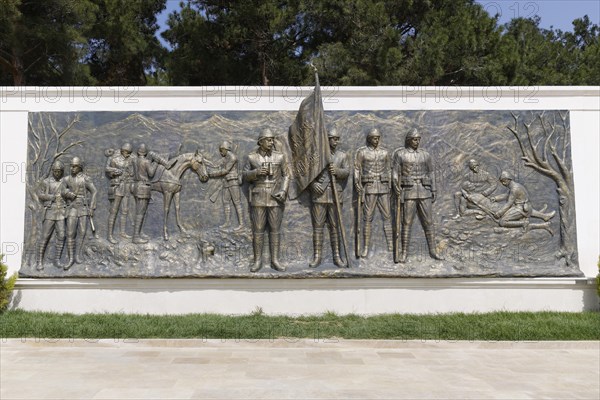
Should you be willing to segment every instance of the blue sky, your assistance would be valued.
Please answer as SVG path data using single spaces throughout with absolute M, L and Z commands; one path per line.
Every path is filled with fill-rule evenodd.
M 499 23 L 503 24 L 516 17 L 530 17 L 537 14 L 541 18 L 540 26 L 544 28 L 549 28 L 551 27 L 565 31 L 572 31 L 572 26 L 571 22 L 575 19 L 588 15 L 593 23 L 600 24 L 600 0 L 477 0 L 490 15 L 500 14 Z M 168 0 L 166 10 L 159 15 L 158 21 L 162 31 L 167 29 L 166 21 L 169 14 L 173 11 L 179 9 L 180 0 Z M 161 38 L 162 44 L 167 44 Z

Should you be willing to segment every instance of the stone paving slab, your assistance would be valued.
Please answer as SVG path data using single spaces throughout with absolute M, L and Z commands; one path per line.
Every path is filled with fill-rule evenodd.
M 104 339 L 100 340 L 23 338 L 0 340 L 0 399 L 317 399 L 600 399 L 600 341 L 571 342 L 489 342 L 379 341 L 332 339 L 220 340 L 176 340 L 170 339 L 142 340 Z

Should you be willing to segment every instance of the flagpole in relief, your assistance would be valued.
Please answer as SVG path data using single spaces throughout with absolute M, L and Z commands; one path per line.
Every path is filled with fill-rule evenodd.
M 331 162 L 328 166 L 328 170 L 330 177 L 330 181 L 334 198 L 336 213 L 338 221 L 339 233 L 342 239 L 342 243 L 346 260 L 345 259 L 346 268 L 350 268 L 350 259 L 349 255 L 345 229 L 342 219 L 340 197 L 337 186 L 336 182 L 336 178 L 333 172 L 333 163 Z M 320 88 L 317 68 L 311 63 L 309 64 L 313 69 L 315 73 L 315 86 Z M 322 102 L 322 96 L 318 99 Z

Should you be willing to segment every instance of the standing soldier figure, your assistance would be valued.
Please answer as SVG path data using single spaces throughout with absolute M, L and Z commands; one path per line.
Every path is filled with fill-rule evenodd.
M 230 202 L 233 203 L 238 219 L 238 225 L 234 230 L 240 230 L 244 228 L 244 223 L 241 199 L 241 194 L 238 170 L 238 160 L 232 149 L 232 144 L 228 141 L 224 141 L 219 148 L 219 152 L 223 159 L 218 169 L 209 173 L 209 178 L 222 178 L 223 182 L 222 191 L 222 197 L 225 216 L 225 221 L 221 228 L 224 228 L 230 224 L 230 217 L 231 211 Z
M 133 170 L 131 154 L 132 152 L 132 147 L 130 143 L 126 143 L 121 147 L 120 154 L 108 158 L 105 170 L 106 174 L 110 179 L 110 183 L 108 195 L 109 201 L 111 205 L 108 223 L 108 231 L 107 240 L 115 245 L 118 241 L 114 239 L 113 234 L 114 227 L 119 209 L 122 205 L 120 220 L 120 235 L 124 238 L 132 238 L 126 234 L 127 215 L 129 210 L 129 201 L 131 186 L 133 179 Z
M 133 161 L 134 181 L 134 194 L 136 206 L 136 211 L 133 238 L 133 243 L 138 244 L 143 244 L 149 241 L 142 237 L 141 231 L 151 196 L 151 180 L 156 172 L 158 165 L 154 160 L 147 159 L 148 151 L 145 144 L 141 144 L 138 149 L 137 153 L 138 157 Z
M 87 228 L 87 220 L 93 218 L 93 214 L 96 207 L 96 197 L 97 191 L 90 177 L 83 173 L 83 169 L 81 161 L 79 157 L 74 157 L 71 162 L 70 170 L 72 175 L 63 178 L 63 196 L 68 200 L 67 213 L 67 245 L 68 263 L 63 267 L 67 271 L 75 262 L 82 263 L 82 250 Z M 89 191 L 91 199 L 86 196 Z M 75 249 L 77 249 L 77 253 L 75 257 Z M 77 247 L 75 242 L 77 237 Z
M 433 163 L 432 159 L 428 152 L 419 148 L 421 136 L 415 128 L 407 134 L 405 140 L 405 147 L 395 150 L 393 157 L 393 180 L 394 190 L 397 197 L 397 205 L 402 207 L 401 226 L 401 252 L 395 262 L 406 263 L 411 230 L 415 215 L 418 214 L 428 244 L 430 257 L 437 260 L 444 260 L 437 252 L 436 248 L 432 210 L 432 204 L 436 198 L 436 193 Z
M 334 262 L 338 267 L 344 267 L 345 263 L 340 256 L 340 241 L 338 221 L 336 217 L 336 209 L 331 179 L 330 174 L 336 178 L 336 185 L 338 193 L 342 193 L 343 189 L 340 181 L 344 181 L 348 178 L 350 171 L 347 156 L 343 151 L 335 151 L 340 141 L 340 136 L 335 128 L 328 132 L 329 144 L 331 155 L 331 164 L 309 185 L 312 195 L 312 199 L 311 216 L 313 228 L 313 240 L 314 252 L 313 259 L 309 264 L 310 267 L 314 268 L 321 264 L 322 259 L 323 229 L 326 222 L 329 230 Z
M 381 133 L 376 129 L 372 129 L 367 136 L 367 146 L 360 147 L 356 153 L 354 171 L 354 185 L 359 197 L 364 194 L 363 212 L 364 232 L 361 257 L 367 257 L 371 235 L 371 227 L 376 205 L 379 209 L 383 220 L 384 233 L 386 238 L 388 251 L 393 251 L 393 235 L 390 208 L 391 162 L 388 150 L 379 146 Z
M 60 267 L 59 263 L 61 257 L 65 239 L 65 213 L 66 203 L 62 195 L 62 186 L 64 171 L 64 166 L 62 162 L 57 160 L 51 166 L 52 175 L 42 181 L 38 190 L 38 196 L 44 205 L 44 215 L 42 229 L 42 239 L 38 245 L 36 270 L 44 270 L 43 262 L 44 254 L 51 237 L 54 232 L 56 232 L 56 238 L 54 260 L 54 266 Z
M 262 255 L 264 234 L 268 224 L 269 231 L 271 262 L 271 268 L 278 271 L 285 271 L 285 267 L 279 263 L 280 241 L 280 228 L 291 175 L 291 169 L 285 154 L 274 149 L 274 135 L 270 129 L 264 129 L 259 136 L 258 141 L 259 148 L 248 155 L 248 159 L 243 171 L 244 180 L 251 184 L 249 200 L 252 218 L 254 262 L 250 272 L 258 272 L 262 267 Z

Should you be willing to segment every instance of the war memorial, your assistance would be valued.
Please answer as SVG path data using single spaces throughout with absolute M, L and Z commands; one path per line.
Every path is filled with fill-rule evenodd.
M 432 312 L 515 310 L 581 311 L 599 308 L 593 280 L 597 270 L 599 227 L 599 166 L 600 98 L 597 87 L 317 87 L 65 88 L 2 88 L 0 103 L 2 181 L 1 242 L 8 266 L 19 273 L 14 305 L 24 309 L 75 312 L 176 313 L 205 312 L 240 314 L 259 308 L 272 314 Z

